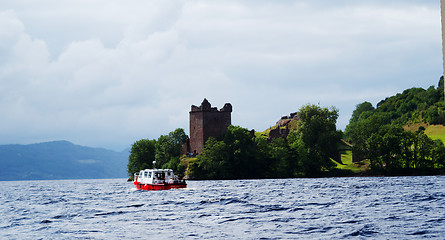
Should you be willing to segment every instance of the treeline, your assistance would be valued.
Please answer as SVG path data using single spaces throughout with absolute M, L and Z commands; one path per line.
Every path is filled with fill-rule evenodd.
M 314 105 L 306 105 L 300 109 L 297 131 L 291 131 L 286 139 L 280 138 L 269 140 L 264 137 L 256 137 L 245 128 L 237 126 L 229 126 L 226 133 L 218 139 L 210 138 L 206 143 L 204 149 L 189 166 L 189 176 L 194 179 L 235 179 L 268 178 L 311 177 L 327 175 L 335 166 L 330 157 L 337 154 L 337 144 L 341 139 L 342 133 L 336 129 L 336 121 L 338 117 L 338 110 L 325 108 Z
M 372 116 L 378 116 L 384 124 L 404 125 L 421 122 L 435 125 L 440 124 L 445 124 L 445 104 L 443 100 L 443 77 L 441 77 L 437 88 L 431 86 L 426 90 L 422 88 L 414 88 L 408 89 L 394 96 L 386 98 L 378 103 L 375 109 L 370 102 L 364 102 L 357 105 L 353 113 L 349 123 L 345 130 L 345 137 L 349 139 L 353 129 L 363 124 L 363 121 Z
M 404 130 L 403 126 L 407 126 L 414 123 L 445 124 L 445 112 L 443 100 L 443 76 L 437 88 L 431 87 L 426 90 L 421 88 L 415 88 L 407 89 L 402 93 L 388 98 L 378 103 L 375 109 L 369 101 L 358 104 L 355 109 L 348 125 L 345 130 L 345 139 L 353 144 L 352 151 L 355 161 L 370 159 L 371 173 L 392 175 L 399 174 L 427 174 L 444 173 L 445 163 L 445 148 L 443 142 L 439 140 L 433 140 L 424 133 L 425 128 L 421 127 L 415 132 Z
M 229 126 L 226 133 L 217 139 L 209 138 L 205 144 L 204 150 L 195 158 L 188 158 L 181 155 L 181 147 L 187 137 L 183 129 L 178 129 L 156 140 L 143 139 L 135 142 L 132 146 L 128 166 L 128 173 L 131 178 L 135 172 L 147 168 L 171 168 L 180 176 L 188 175 L 190 179 L 237 179 L 307 177 L 324 176 L 334 169 L 335 164 L 331 159 L 333 155 L 338 155 L 337 144 L 342 138 L 342 132 L 335 129 L 338 116 L 338 110 L 334 108 L 330 109 L 312 105 L 306 105 L 299 110 L 298 130 L 290 132 L 287 138 L 279 138 L 270 140 L 266 137 L 257 137 L 245 128 L 237 126 Z
M 292 127 L 286 138 L 269 139 L 265 136 L 256 136 L 245 128 L 230 125 L 226 133 L 218 138 L 210 138 L 205 144 L 204 149 L 195 159 L 181 156 L 182 144 L 188 139 L 183 129 L 178 129 L 155 140 L 142 139 L 132 145 L 128 166 L 128 172 L 131 178 L 133 173 L 146 168 L 171 168 L 180 176 L 188 175 L 191 179 L 236 179 L 335 176 L 352 174 L 336 168 L 333 159 L 340 161 L 338 146 L 342 139 L 352 144 L 353 162 L 370 161 L 370 169 L 366 174 L 398 175 L 407 174 L 417 175 L 445 173 L 445 147 L 442 141 L 429 138 L 424 132 L 425 128 L 421 127 L 415 131 L 408 131 L 403 128 L 416 123 L 431 124 L 445 124 L 445 106 L 443 98 L 443 76 L 437 88 L 432 86 L 426 90 L 421 88 L 412 88 L 379 102 L 376 108 L 369 102 L 358 103 L 344 134 L 335 128 L 339 110 L 332 108 L 324 108 L 309 104 L 302 107 L 298 113 L 296 128 Z

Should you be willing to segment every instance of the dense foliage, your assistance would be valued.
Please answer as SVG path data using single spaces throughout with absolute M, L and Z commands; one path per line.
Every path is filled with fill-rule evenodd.
M 349 140 L 355 141 L 353 134 L 356 128 L 363 124 L 369 117 L 378 118 L 381 124 L 393 124 L 404 125 L 422 122 L 432 124 L 445 124 L 445 105 L 443 99 L 443 76 L 439 82 L 438 87 L 431 86 L 427 90 L 420 88 L 414 88 L 408 89 L 394 96 L 386 98 L 385 100 L 380 101 L 375 109 L 370 102 L 364 102 L 356 106 L 349 123 L 345 130 L 345 137 Z
M 189 166 L 192 177 L 199 179 L 224 179 L 247 178 L 259 178 L 263 177 L 261 170 L 260 162 L 256 157 L 256 145 L 253 137 L 247 129 L 235 126 L 229 126 L 226 133 L 222 138 L 222 140 L 217 140 L 214 138 L 209 138 L 202 153 L 198 155 L 197 160 Z
M 167 135 L 162 135 L 156 140 L 152 140 L 144 139 L 136 141 L 132 146 L 127 167 L 130 178 L 132 177 L 134 173 L 144 169 L 156 167 L 157 168 L 168 168 L 172 169 L 177 173 L 183 173 L 185 170 L 185 166 L 180 163 L 180 157 L 182 145 L 186 140 L 187 136 L 183 129 L 179 128 Z
M 421 173 L 434 169 L 443 169 L 445 166 L 445 148 L 441 140 L 432 140 L 421 131 L 413 132 L 406 131 L 401 127 L 397 125 L 384 125 L 368 139 L 369 153 L 369 158 L 371 162 L 371 167 L 374 172 L 390 174 Z
M 161 135 L 158 139 L 156 145 L 156 151 L 155 156 L 156 162 L 155 167 L 160 168 L 172 168 L 175 163 L 178 163 L 182 148 L 182 144 L 186 142 L 187 136 L 183 129 L 179 128 L 172 132 L 167 135 Z
M 141 139 L 133 143 L 130 153 L 129 158 L 129 162 L 127 166 L 128 174 L 132 177 L 135 172 L 138 172 L 142 169 L 152 168 L 155 160 L 156 146 L 156 140 Z
M 338 116 L 338 110 L 334 108 L 330 110 L 326 108 L 320 108 L 319 106 L 311 105 L 306 105 L 300 109 L 299 116 L 298 129 L 296 133 L 292 133 L 289 137 L 291 146 L 295 149 L 301 149 L 300 155 L 304 153 L 304 158 L 302 158 L 302 165 L 306 174 L 313 175 L 319 174 L 321 170 L 331 170 L 335 165 L 331 160 L 331 158 L 336 158 L 339 160 L 337 145 L 340 141 L 342 137 L 342 133 L 336 130 L 336 123 Z
M 445 124 L 445 106 L 443 102 L 443 77 L 442 77 L 437 88 L 431 87 L 426 90 L 421 88 L 413 88 L 405 90 L 404 92 L 388 98 L 378 103 L 376 109 L 368 102 L 358 104 L 345 131 L 345 136 L 347 140 L 353 144 L 352 150 L 355 162 L 365 159 L 370 159 L 371 163 L 371 170 L 377 173 L 388 174 L 419 173 L 427 171 L 434 172 L 439 172 L 444 170 L 445 147 L 440 140 L 434 141 L 424 134 L 424 128 L 420 127 L 416 132 L 405 131 L 402 126 L 408 126 L 415 123 L 426 124 Z
M 287 139 L 281 138 L 270 140 L 261 137 L 257 138 L 246 129 L 238 126 L 229 126 L 227 132 L 219 139 L 211 138 L 206 142 L 204 150 L 190 166 L 189 172 L 192 178 L 199 179 L 229 179 L 252 178 L 280 178 L 302 176 L 319 176 L 333 168 L 334 164 L 330 158 L 337 153 L 336 147 L 342 136 L 335 126 L 338 115 L 338 110 L 324 108 L 314 105 L 306 105 L 300 109 L 298 126 L 297 131 L 291 131 Z

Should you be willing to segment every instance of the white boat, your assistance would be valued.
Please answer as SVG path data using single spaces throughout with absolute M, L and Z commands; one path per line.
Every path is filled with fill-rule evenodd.
M 144 190 L 164 190 L 181 188 L 185 188 L 187 185 L 185 180 L 180 180 L 174 175 L 173 170 L 169 169 L 146 169 L 134 174 L 134 183 L 137 189 Z

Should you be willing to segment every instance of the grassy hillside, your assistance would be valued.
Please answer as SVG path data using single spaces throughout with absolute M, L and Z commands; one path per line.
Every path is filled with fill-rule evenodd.
M 425 123 L 418 123 L 414 124 L 408 125 L 403 128 L 406 130 L 408 130 L 413 132 L 418 130 L 420 126 L 421 127 L 424 127 L 425 129 L 424 133 L 431 138 L 435 140 L 440 140 L 445 143 L 445 126 L 441 125 L 429 125 Z
M 445 126 L 441 125 L 430 125 L 426 127 L 425 134 L 429 136 L 430 137 L 435 140 L 438 139 L 445 143 Z

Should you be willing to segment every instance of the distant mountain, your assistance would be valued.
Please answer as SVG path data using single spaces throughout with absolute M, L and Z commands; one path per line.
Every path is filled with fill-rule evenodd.
M 126 166 L 128 162 L 129 151 L 117 152 L 110 150 L 99 148 L 94 148 L 76 145 L 67 141 L 56 141 L 26 145 L 0 145 L 0 180 L 41 180 L 64 179 L 91 179 L 114 178 L 123 178 L 127 177 Z

